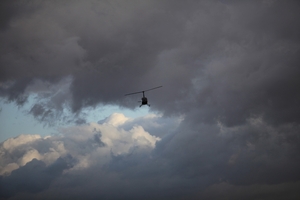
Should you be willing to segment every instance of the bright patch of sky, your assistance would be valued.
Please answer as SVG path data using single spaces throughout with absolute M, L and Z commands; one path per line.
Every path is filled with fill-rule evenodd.
M 36 134 L 47 135 L 51 134 L 55 132 L 55 128 L 53 127 L 46 127 L 42 124 L 35 120 L 32 115 L 27 114 L 25 109 L 23 108 L 19 108 L 13 103 L 6 103 L 2 101 L 0 101 L 1 112 L 0 113 L 0 142 L 2 142 L 7 139 L 13 137 L 15 137 L 21 134 Z
M 38 134 L 44 136 L 55 134 L 59 131 L 56 130 L 62 126 L 68 126 L 67 124 L 63 125 L 62 124 L 50 126 L 42 123 L 37 120 L 30 114 L 28 114 L 29 110 L 32 108 L 33 104 L 32 99 L 34 98 L 29 98 L 29 102 L 24 106 L 19 108 L 15 103 L 8 103 L 3 100 L 0 100 L 0 143 L 10 138 L 15 137 L 22 134 Z M 113 113 L 123 113 L 127 117 L 134 118 L 144 116 L 150 113 L 149 108 L 145 106 L 132 110 L 118 107 L 118 106 L 109 105 L 105 106 L 99 106 L 95 108 L 88 108 L 82 111 L 82 113 L 87 123 L 93 122 L 97 122 L 104 119 L 109 116 Z

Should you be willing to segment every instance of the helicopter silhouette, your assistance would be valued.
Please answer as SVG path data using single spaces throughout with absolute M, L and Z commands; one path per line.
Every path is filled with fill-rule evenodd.
M 148 91 L 160 88 L 163 86 L 160 86 L 156 87 L 142 91 L 136 92 L 125 94 L 125 96 L 136 94 L 141 93 L 143 93 L 143 98 L 142 96 L 141 101 L 138 101 L 142 103 L 141 104 L 139 107 L 143 106 L 144 105 L 148 105 L 150 108 L 150 104 L 148 104 L 148 100 L 145 95 L 145 92 Z

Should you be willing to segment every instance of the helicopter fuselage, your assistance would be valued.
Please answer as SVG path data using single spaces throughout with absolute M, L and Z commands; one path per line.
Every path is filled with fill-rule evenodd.
M 141 99 L 142 101 L 142 105 L 148 105 L 148 101 L 146 97 L 142 97 Z
M 148 105 L 150 108 L 150 104 L 149 106 L 148 101 L 146 97 L 145 96 L 145 92 L 148 91 L 160 88 L 163 86 L 157 86 L 159 87 L 152 88 L 147 90 L 136 92 L 125 94 L 125 96 L 130 95 L 137 94 L 138 93 L 142 93 L 143 95 L 143 97 L 141 99 L 141 103 L 140 107 L 144 105 Z

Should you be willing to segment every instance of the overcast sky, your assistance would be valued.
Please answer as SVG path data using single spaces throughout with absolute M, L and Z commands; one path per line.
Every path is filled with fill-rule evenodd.
M 253 1 L 219 0 L 211 1 L 174 0 L 158 1 L 148 0 L 108 1 L 104 0 L 72 1 L 4 1 L 0 2 L 0 87 L 1 119 L 13 106 L 18 107 L 23 119 L 0 128 L 0 133 L 8 139 L 0 144 L 0 199 L 194 199 L 299 199 L 300 181 L 300 95 L 299 91 L 300 79 L 300 1 L 259 0 Z M 164 87 L 146 93 L 151 107 L 139 107 L 140 94 L 125 97 L 123 94 L 149 89 L 160 85 Z M 32 132 L 32 120 L 39 128 Z

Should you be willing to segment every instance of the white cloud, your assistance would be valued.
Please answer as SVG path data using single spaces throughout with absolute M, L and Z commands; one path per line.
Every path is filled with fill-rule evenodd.
M 115 113 L 110 116 L 101 124 L 93 123 L 77 126 L 73 126 L 61 129 L 61 136 L 48 136 L 44 138 L 38 135 L 21 135 L 15 138 L 9 139 L 2 143 L 0 149 L 1 160 L 0 175 L 7 175 L 16 169 L 25 165 L 34 159 L 42 161 L 48 166 L 55 162 L 60 157 L 70 155 L 78 161 L 72 170 L 81 170 L 96 164 L 99 165 L 103 165 L 111 160 L 111 155 L 116 156 L 130 154 L 138 148 L 149 152 L 155 147 L 155 143 L 160 140 L 160 138 L 152 135 L 146 131 L 145 131 L 143 127 L 135 124 L 128 130 L 124 130 L 121 126 L 132 120 L 119 113 Z
M 118 126 L 124 124 L 126 121 L 131 120 L 123 115 L 125 114 L 119 113 L 114 113 L 106 119 L 105 122 L 114 126 Z
M 40 160 L 41 160 L 41 156 L 37 150 L 35 149 L 31 149 L 27 151 L 19 160 L 20 166 L 23 166 L 35 158 L 35 159 Z
M 145 131 L 143 127 L 138 125 L 132 125 L 131 129 L 127 130 L 124 130 L 121 125 L 124 125 L 132 120 L 119 113 L 114 113 L 100 124 L 94 123 L 66 128 L 62 130 L 65 134 L 65 137 L 72 141 L 72 145 L 69 140 L 68 144 L 66 144 L 67 152 L 74 157 L 78 159 L 79 163 L 73 169 L 80 169 L 89 167 L 94 164 L 102 165 L 108 162 L 111 158 L 111 154 L 115 156 L 129 154 L 138 148 L 150 151 L 155 147 L 155 143 L 160 140 L 160 138 L 152 135 L 146 131 Z
M 43 138 L 39 135 L 25 135 L 23 134 L 17 137 L 8 139 L 0 145 L 0 175 L 8 175 L 14 170 L 25 165 L 29 162 L 35 159 L 43 161 L 46 165 L 50 165 L 55 161 L 61 156 L 65 155 L 65 151 L 64 146 L 62 141 L 57 141 L 58 137 L 52 137 L 48 136 Z
M 36 141 L 36 140 L 41 139 L 41 136 L 39 135 L 21 135 L 15 138 L 11 138 L 2 143 L 2 147 L 6 150 L 10 152 L 17 148 L 18 147 L 25 144 Z
M 10 172 L 14 170 L 19 168 L 19 165 L 16 163 L 10 163 L 8 164 L 3 167 L 1 167 L 0 174 L 1 175 L 5 175 L 10 174 Z
M 0 145 L 1 165 L 0 171 L 2 178 L 0 185 L 6 189 L 0 196 L 6 195 L 10 197 L 15 195 L 14 187 L 21 181 L 21 185 L 30 197 L 42 198 L 52 192 L 63 197 L 68 194 L 88 195 L 86 199 L 93 198 L 95 194 L 100 199 L 108 196 L 121 198 L 125 195 L 139 197 L 143 193 L 135 191 L 155 191 L 155 195 L 162 195 L 165 188 L 170 189 L 170 196 L 185 196 L 191 188 L 181 189 L 188 185 L 204 189 L 210 186 L 214 190 L 214 184 L 218 186 L 218 180 L 225 181 L 234 186 L 241 184 L 255 184 L 255 180 L 271 181 L 276 184 L 280 183 L 280 177 L 274 180 L 269 180 L 275 168 L 283 173 L 283 182 L 294 180 L 288 176 L 296 169 L 294 165 L 290 165 L 290 171 L 282 171 L 287 163 L 291 163 L 286 156 L 295 151 L 294 146 L 286 144 L 288 138 L 283 138 L 286 134 L 295 135 L 291 131 L 293 127 L 281 127 L 282 131 L 277 131 L 260 117 L 248 119 L 246 125 L 227 127 L 221 123 L 209 125 L 199 124 L 196 131 L 189 130 L 190 126 L 185 120 L 174 134 L 168 134 L 161 138 L 154 135 L 146 129 L 167 132 L 171 125 L 175 125 L 179 121 L 171 122 L 164 119 L 158 120 L 160 116 L 129 118 L 120 113 L 114 113 L 100 123 L 93 123 L 68 127 L 60 130 L 61 135 L 49 136 L 44 138 L 28 135 L 23 135 L 5 142 Z M 262 170 L 251 174 L 247 171 L 258 165 Z M 249 183 L 238 177 L 250 176 Z M 271 158 L 270 153 L 277 153 L 277 158 Z M 210 194 L 211 189 L 207 189 L 202 195 Z M 7 147 L 8 143 L 13 144 L 8 152 Z M 115 190 L 123 192 L 116 194 Z M 3 147 L 5 143 L 7 150 Z M 280 148 L 280 152 L 275 150 Z M 98 191 L 99 187 L 103 191 Z

